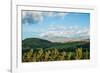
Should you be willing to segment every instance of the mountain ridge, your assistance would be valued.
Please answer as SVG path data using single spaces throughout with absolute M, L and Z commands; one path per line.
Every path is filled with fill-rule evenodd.
M 49 48 L 47 49 L 51 48 L 55 48 L 62 49 L 69 48 L 70 50 L 70 48 L 74 49 L 80 47 L 85 48 L 89 48 L 90 47 L 90 43 L 89 39 L 79 41 L 75 41 L 65 42 L 64 43 L 60 42 L 53 42 L 46 40 L 38 38 L 29 38 L 22 40 L 22 49 L 29 49 L 33 48 L 31 49 L 44 48 Z

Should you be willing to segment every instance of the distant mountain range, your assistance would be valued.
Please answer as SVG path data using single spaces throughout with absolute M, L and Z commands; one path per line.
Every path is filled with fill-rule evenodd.
M 71 42 L 76 41 L 82 41 L 80 40 L 85 41 L 86 41 L 90 38 L 88 37 L 80 37 L 74 38 L 76 37 L 72 38 L 69 37 L 70 38 L 66 37 L 43 37 L 40 39 L 50 40 L 48 41 L 55 42 L 61 42 L 62 43 L 69 42 L 73 41 Z
M 90 46 L 90 40 L 89 39 L 77 40 L 73 40 L 65 42 L 53 42 L 46 40 L 38 38 L 28 38 L 23 40 L 22 41 L 22 48 L 25 49 L 35 49 L 39 48 L 48 49 L 52 48 L 63 49 L 67 49 L 71 50 L 77 48 L 88 48 L 89 50 Z

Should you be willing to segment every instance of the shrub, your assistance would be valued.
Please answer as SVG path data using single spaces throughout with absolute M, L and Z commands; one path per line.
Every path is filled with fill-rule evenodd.
M 76 48 L 76 59 L 81 59 L 82 57 L 82 53 L 83 55 L 82 50 L 82 48 L 78 48 L 77 50 Z

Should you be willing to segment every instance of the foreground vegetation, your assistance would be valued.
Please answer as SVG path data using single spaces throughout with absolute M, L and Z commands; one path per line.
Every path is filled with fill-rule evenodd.
M 84 50 L 84 52 L 82 48 L 77 48 L 73 51 L 69 51 L 53 48 L 55 49 L 50 49 L 52 48 L 48 49 L 39 48 L 37 49 L 33 49 L 35 50 L 31 49 L 23 50 L 22 57 L 22 62 L 33 62 L 48 61 L 56 61 L 71 60 L 85 60 L 83 59 L 87 60 L 85 59 L 90 59 L 90 52 L 88 50 Z
M 90 59 L 90 43 L 89 39 L 81 41 L 63 42 L 65 43 L 52 42 L 47 40 L 36 38 L 28 38 L 23 40 L 22 41 L 22 62 L 33 62 L 48 61 L 56 61 L 71 60 L 83 60 Z

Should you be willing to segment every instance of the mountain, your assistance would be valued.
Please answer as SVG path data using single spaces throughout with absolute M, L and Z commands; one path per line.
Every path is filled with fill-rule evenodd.
M 53 43 L 47 40 L 36 38 L 29 38 L 22 40 L 22 45 L 23 49 L 26 48 L 24 49 L 33 48 L 45 48 L 50 47 Z
M 77 41 L 73 41 L 65 42 L 61 43 L 63 42 L 58 43 L 60 42 L 52 42 L 47 40 L 36 38 L 26 38 L 28 39 L 24 39 L 22 42 L 22 48 L 25 49 L 38 49 L 36 48 L 50 49 L 55 48 L 63 50 L 75 51 L 76 48 L 80 48 L 87 49 L 87 47 L 89 51 L 90 45 L 90 40 L 88 39 Z
M 86 40 L 90 38 L 88 37 L 79 37 L 75 38 L 74 36 L 74 38 L 68 37 L 58 37 L 60 36 L 52 37 L 46 36 L 44 37 L 40 37 L 43 39 L 48 40 L 52 42 L 61 42 L 62 43 L 69 42 L 73 41 L 71 42 L 76 41 Z

